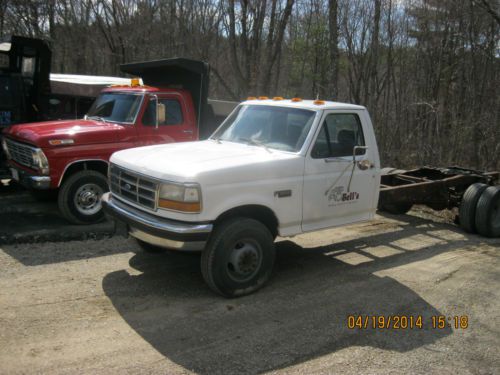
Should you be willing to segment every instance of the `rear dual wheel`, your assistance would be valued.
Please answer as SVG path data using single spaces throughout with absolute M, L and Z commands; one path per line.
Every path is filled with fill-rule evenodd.
M 459 214 L 460 224 L 462 228 L 466 231 L 470 233 L 476 233 L 476 214 L 477 204 L 482 194 L 488 185 L 481 183 L 474 183 L 468 187 L 463 196 L 459 209 Z
M 465 231 L 472 233 L 476 232 L 483 236 L 490 237 L 496 237 L 500 236 L 500 186 L 490 186 L 480 183 L 470 185 L 464 194 L 459 209 L 460 224 Z
M 475 220 L 477 232 L 483 236 L 490 237 L 500 237 L 500 186 L 491 186 L 486 188 L 479 199 L 476 209 L 476 215 Z

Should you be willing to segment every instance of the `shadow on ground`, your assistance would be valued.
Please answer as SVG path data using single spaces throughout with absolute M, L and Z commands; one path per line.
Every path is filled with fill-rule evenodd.
M 12 257 L 25 266 L 35 266 L 60 263 L 78 260 L 95 258 L 130 252 L 135 250 L 137 246 L 132 239 L 125 240 L 124 238 L 119 237 L 104 241 L 89 240 L 84 247 L 78 241 L 76 244 L 72 241 L 49 242 L 38 244 L 13 244 L 0 246 L 0 250 Z
M 283 368 L 354 346 L 367 346 L 399 352 L 405 352 L 432 343 L 452 333 L 451 329 L 431 329 L 430 317 L 441 313 L 409 288 L 394 279 L 375 275 L 377 271 L 421 261 L 458 247 L 481 242 L 481 237 L 467 236 L 453 226 L 433 223 L 419 218 L 399 216 L 405 222 L 390 232 L 313 248 L 303 248 L 290 241 L 277 242 L 277 260 L 273 277 L 268 286 L 253 295 L 229 301 L 214 295 L 204 284 L 199 269 L 199 256 L 167 253 L 156 255 L 138 253 L 129 260 L 133 273 L 123 270 L 108 274 L 103 281 L 103 289 L 121 316 L 132 328 L 165 357 L 189 370 L 204 374 L 215 373 L 257 373 Z M 403 330 L 383 329 L 349 330 L 345 324 L 350 314 L 423 316 L 424 328 Z

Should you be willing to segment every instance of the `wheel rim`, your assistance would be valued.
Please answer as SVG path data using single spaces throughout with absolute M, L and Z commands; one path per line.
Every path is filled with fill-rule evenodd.
M 75 206 L 79 213 L 86 215 L 92 215 L 98 212 L 101 208 L 101 197 L 104 192 L 102 188 L 98 185 L 93 183 L 88 183 L 90 184 L 85 184 L 79 187 L 76 192 L 74 198 L 74 202 Z
M 255 240 L 249 239 L 245 239 L 236 242 L 233 247 L 227 264 L 227 271 L 230 278 L 235 281 L 240 282 L 244 282 L 253 278 L 258 272 L 261 266 L 262 260 L 262 250 L 259 244 Z

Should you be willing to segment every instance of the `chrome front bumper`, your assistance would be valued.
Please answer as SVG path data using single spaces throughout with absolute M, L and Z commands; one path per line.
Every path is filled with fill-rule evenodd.
M 132 236 L 140 240 L 156 246 L 179 250 L 190 251 L 198 251 L 203 249 L 213 228 L 213 224 L 209 223 L 189 223 L 171 220 L 155 216 L 137 209 L 115 198 L 108 192 L 103 195 L 101 199 L 103 209 L 105 213 L 119 223 L 126 225 L 126 231 Z
M 49 189 L 51 184 L 51 178 L 48 176 L 40 176 L 31 174 L 22 169 L 11 166 L 9 168 L 11 178 L 23 186 L 30 189 Z

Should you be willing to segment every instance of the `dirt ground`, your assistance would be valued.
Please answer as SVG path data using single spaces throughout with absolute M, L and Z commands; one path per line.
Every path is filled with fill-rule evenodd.
M 75 373 L 242 374 L 246 373 L 339 374 L 498 374 L 500 370 L 500 239 L 487 239 L 465 233 L 454 225 L 418 212 L 403 216 L 379 216 L 373 222 L 299 236 L 293 239 L 277 239 L 278 255 L 274 274 L 269 284 L 255 295 L 229 300 L 213 294 L 204 283 L 199 268 L 199 256 L 173 253 L 143 254 L 133 241 L 118 237 L 96 240 L 0 246 L 0 373 Z M 348 315 L 423 316 L 423 329 L 348 329 Z M 431 316 L 451 317 L 452 327 L 431 328 Z M 454 329 L 453 316 L 468 316 L 468 328 Z

